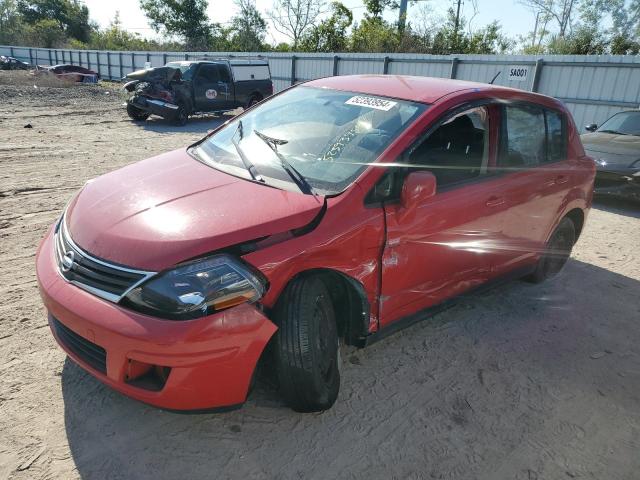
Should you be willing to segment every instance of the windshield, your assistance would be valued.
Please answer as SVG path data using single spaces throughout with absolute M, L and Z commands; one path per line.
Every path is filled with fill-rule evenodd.
M 182 62 L 176 61 L 178 62 L 170 62 L 165 65 L 165 67 L 170 67 L 180 69 L 181 73 L 181 78 L 184 80 L 190 80 L 192 75 L 193 70 L 191 66 L 195 65 L 191 62 L 184 61 Z
M 332 194 L 341 192 L 360 175 L 404 129 L 428 107 L 424 104 L 334 90 L 300 86 L 290 90 L 256 107 L 238 120 L 233 121 L 192 150 L 196 156 L 210 166 L 251 179 L 246 163 L 247 158 L 266 182 L 281 188 L 301 190 L 291 176 L 291 171 L 299 173 L 315 193 Z
M 640 112 L 622 112 L 613 116 L 597 129 L 598 132 L 640 136 Z

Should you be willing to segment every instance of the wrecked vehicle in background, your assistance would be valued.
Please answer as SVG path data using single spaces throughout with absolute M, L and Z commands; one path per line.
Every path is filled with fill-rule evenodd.
M 43 75 L 52 74 L 62 80 L 79 83 L 97 83 L 100 78 L 99 73 L 90 69 L 76 65 L 64 64 L 62 65 L 58 65 L 43 67 L 39 67 L 33 73 L 37 75 Z
M 0 70 L 27 70 L 31 68 L 30 64 L 9 56 L 0 56 Z
M 604 122 L 599 128 L 596 123 L 584 126 L 588 133 L 580 136 L 586 152 L 595 159 L 597 170 L 595 182 L 595 193 L 601 195 L 608 195 L 640 200 L 640 110 L 630 110 L 617 113 Z
M 264 60 L 248 59 L 223 59 L 211 61 L 184 61 L 167 63 L 164 67 L 151 68 L 130 73 L 125 78 L 129 80 L 124 87 L 131 95 L 126 104 L 128 116 L 137 121 L 142 121 L 154 114 L 182 125 L 186 123 L 190 115 L 202 113 L 219 113 L 233 110 L 239 107 L 248 108 L 274 93 L 268 62 Z

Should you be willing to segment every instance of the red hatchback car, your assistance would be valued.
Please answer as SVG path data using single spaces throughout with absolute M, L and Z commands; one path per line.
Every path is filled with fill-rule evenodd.
M 133 398 L 167 409 L 194 410 L 236 406 L 245 402 L 259 358 L 270 354 L 285 401 L 298 412 L 328 409 L 337 399 L 340 379 L 340 343 L 364 346 L 449 304 L 456 296 L 504 279 L 526 277 L 538 282 L 559 272 L 582 230 L 591 202 L 596 165 L 585 154 L 571 116 L 559 101 L 538 94 L 489 85 L 423 77 L 366 75 L 324 78 L 295 86 L 255 106 L 191 146 L 143 161 L 87 182 L 43 240 L 37 255 L 38 280 L 54 337 L 73 360 L 104 383 Z

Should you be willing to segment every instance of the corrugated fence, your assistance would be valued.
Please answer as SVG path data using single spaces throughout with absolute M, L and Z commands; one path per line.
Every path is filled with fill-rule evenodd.
M 278 53 L 176 52 L 136 52 L 52 49 L 0 46 L 0 55 L 10 55 L 32 64 L 49 65 L 66 63 L 84 66 L 100 72 L 102 78 L 119 80 L 129 72 L 143 68 L 147 62 L 152 66 L 161 66 L 169 61 L 202 59 L 233 56 L 259 56 L 269 61 L 276 91 L 298 82 L 326 76 L 354 74 L 403 74 L 461 79 L 488 83 L 499 71 L 495 84 L 533 91 L 555 97 L 566 103 L 580 129 L 587 123 L 601 123 L 615 113 L 624 109 L 638 108 L 640 104 L 640 59 L 636 56 L 590 56 L 556 55 L 531 56 L 523 55 L 449 55 L 344 53 L 338 54 Z

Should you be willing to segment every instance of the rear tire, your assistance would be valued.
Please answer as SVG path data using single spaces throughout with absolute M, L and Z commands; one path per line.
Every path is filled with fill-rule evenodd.
M 336 402 L 340 384 L 339 358 L 339 342 L 334 310 L 325 284 L 318 277 L 306 276 L 292 282 L 281 297 L 275 310 L 275 320 L 279 327 L 274 343 L 275 361 L 281 392 L 287 404 L 294 410 L 300 412 L 313 412 L 326 410 Z
M 571 219 L 564 217 L 556 228 L 550 238 L 545 249 L 545 253 L 541 256 L 534 272 L 525 279 L 533 283 L 539 283 L 553 277 L 559 273 L 564 266 L 570 256 L 576 237 L 575 225 Z
M 254 95 L 250 97 L 246 105 L 245 109 L 251 108 L 252 107 L 261 101 L 261 97 L 260 99 L 257 95 Z
M 143 121 L 147 120 L 150 115 L 151 114 L 140 109 L 129 103 L 128 102 L 126 107 L 127 113 L 130 118 L 135 121 Z

